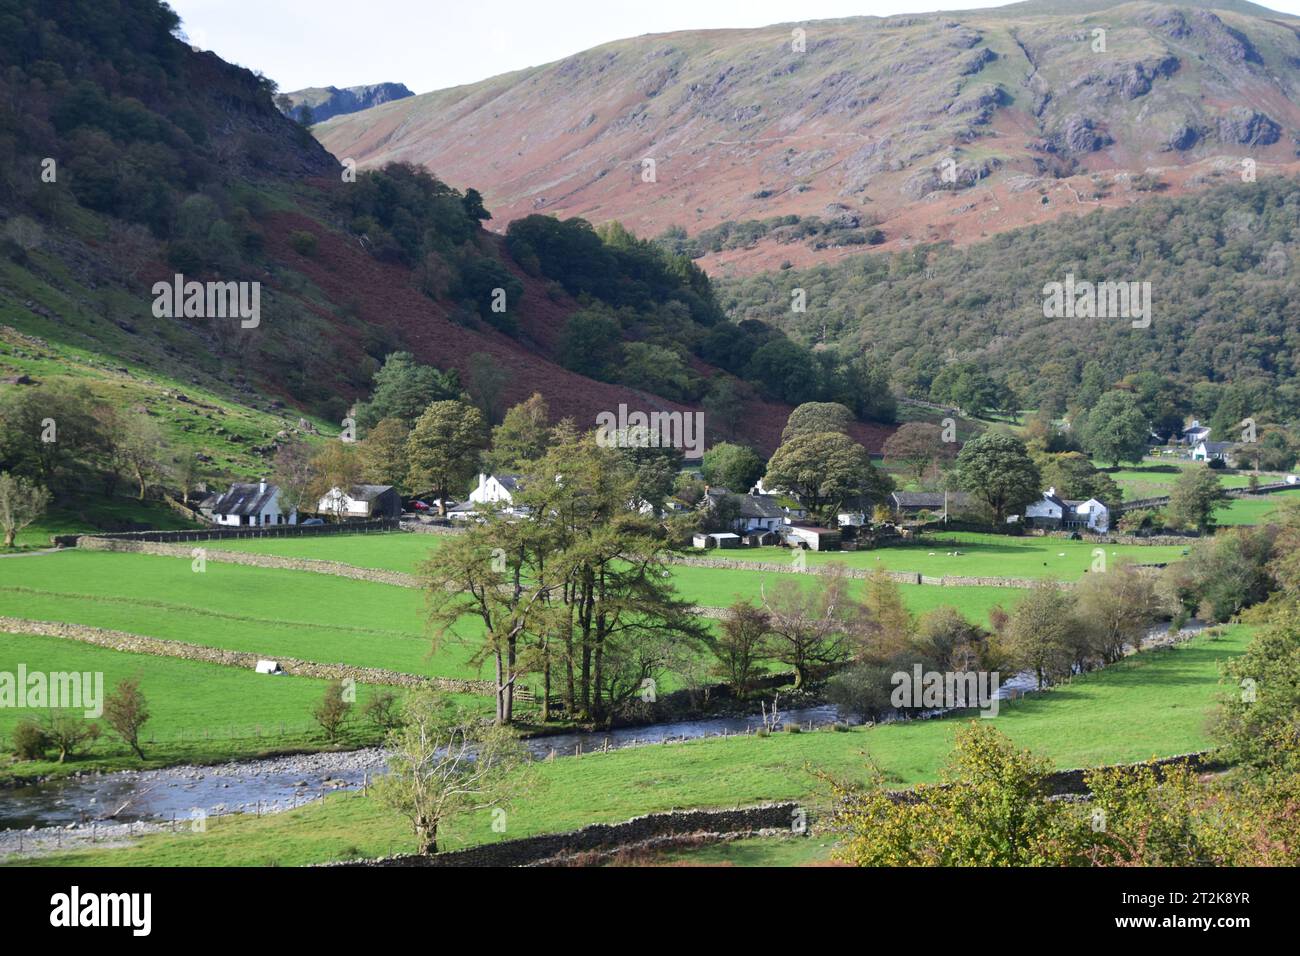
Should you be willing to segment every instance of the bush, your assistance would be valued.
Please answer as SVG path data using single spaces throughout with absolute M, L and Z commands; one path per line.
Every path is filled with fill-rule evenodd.
M 290 234 L 289 239 L 290 244 L 294 251 L 300 255 L 307 257 L 312 257 L 316 254 L 318 247 L 318 238 L 310 232 L 299 230 Z
M 23 720 L 16 725 L 13 734 L 14 750 L 19 760 L 38 760 L 43 758 L 50 744 L 49 736 L 39 724 L 31 720 Z

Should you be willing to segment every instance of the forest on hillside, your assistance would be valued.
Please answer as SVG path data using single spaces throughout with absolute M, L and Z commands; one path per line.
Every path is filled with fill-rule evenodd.
M 1300 396 L 1300 325 L 1295 320 L 1300 294 L 1300 183 L 1281 177 L 1215 188 L 1195 196 L 1160 200 L 1118 211 L 1105 210 L 1006 233 L 965 248 L 923 244 L 899 253 L 866 255 L 832 265 L 717 281 L 719 302 L 734 321 L 759 320 L 780 328 L 808 347 L 824 345 L 870 354 L 888 362 L 894 383 L 905 395 L 930 399 L 945 367 L 957 362 L 972 364 L 1013 393 L 1022 408 L 1039 408 L 1060 414 L 1090 388 L 1084 370 L 1109 384 L 1141 372 L 1156 372 L 1180 393 L 1186 412 L 1210 417 L 1224 388 L 1248 389 L 1270 417 L 1285 418 Z M 1044 285 L 1064 281 L 1068 273 L 1087 281 L 1150 282 L 1152 309 L 1150 328 L 1137 329 L 1120 318 L 1044 318 Z M 807 300 L 804 312 L 792 310 L 792 296 L 801 288 Z

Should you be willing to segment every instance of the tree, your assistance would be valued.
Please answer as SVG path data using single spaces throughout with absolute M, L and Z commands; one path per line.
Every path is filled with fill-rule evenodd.
M 345 494 L 362 479 L 361 460 L 357 445 L 332 439 L 319 448 L 311 459 L 310 466 L 312 479 L 308 489 L 308 500 L 312 508 L 333 489 L 338 488 Z M 340 519 L 343 500 L 341 496 L 332 502 L 336 512 L 335 517 Z
M 1095 499 L 1112 505 L 1122 501 L 1122 490 L 1111 476 L 1095 468 L 1088 457 L 1077 451 L 1035 456 L 1035 462 L 1040 469 L 1042 485 L 1054 487 L 1059 497 L 1080 500 Z
M 923 422 L 907 422 L 900 426 L 885 442 L 882 450 L 885 458 L 903 465 L 912 477 L 918 480 L 940 460 L 955 458 L 957 449 L 956 443 L 943 441 L 943 430 L 940 426 Z
M 479 452 L 485 447 L 485 422 L 479 409 L 459 401 L 439 401 L 429 405 L 413 427 L 407 441 L 407 456 L 411 466 L 410 484 L 413 489 L 429 488 L 440 501 L 440 513 L 445 514 L 447 496 L 462 494 L 477 469 Z
M 846 499 L 858 496 L 867 496 L 877 501 L 883 499 L 892 487 L 892 482 L 873 467 L 865 449 L 846 435 L 838 432 L 798 432 L 782 443 L 769 461 L 764 479 L 764 486 L 771 489 L 786 489 L 796 494 L 809 511 L 818 514 L 836 509 Z
M 772 656 L 795 670 L 795 688 L 802 688 L 816 668 L 837 666 L 848 661 L 866 645 L 875 628 L 867 609 L 849 596 L 847 578 L 840 567 L 832 567 L 829 574 L 818 575 L 816 587 L 804 587 L 801 580 L 788 576 L 770 587 L 764 585 L 761 590 L 763 607 L 768 616 Z
M 434 693 L 423 688 L 407 695 L 402 726 L 389 736 L 389 773 L 375 780 L 375 794 L 379 802 L 405 817 L 412 827 L 420 854 L 437 853 L 439 836 L 456 816 L 500 807 L 514 795 L 527 789 L 529 779 L 523 770 L 524 753 L 511 729 L 498 725 L 482 726 L 473 715 L 450 706 Z
M 714 445 L 705 452 L 702 459 L 701 474 L 710 485 L 724 487 L 742 494 L 748 492 L 763 474 L 764 462 L 753 450 L 745 446 L 723 442 Z
M 106 456 L 109 449 L 108 432 L 101 419 L 106 413 L 84 386 L 42 386 L 37 388 L 26 388 L 0 406 L 0 460 L 6 461 L 13 472 L 32 479 L 53 490 L 67 486 L 76 471 L 87 471 Z
M 538 631 L 537 620 L 545 613 L 547 599 L 555 585 L 546 579 L 544 530 L 540 517 L 515 521 L 491 514 L 486 520 L 447 542 L 422 568 L 428 603 L 428 619 L 436 647 L 448 639 L 467 640 L 455 634 L 457 625 L 469 617 L 481 626 L 482 643 L 471 659 L 476 664 L 486 659 L 493 661 L 496 704 L 495 722 L 505 726 L 513 721 L 513 703 L 523 642 Z
M 520 473 L 527 464 L 544 456 L 551 434 L 549 406 L 540 393 L 534 393 L 529 399 L 508 409 L 501 423 L 492 429 L 491 449 L 484 453 L 484 470 L 495 473 Z
M 986 721 L 974 721 L 957 733 L 955 748 L 939 785 L 923 784 L 913 790 L 914 800 L 898 801 L 881 786 L 865 791 L 834 784 L 832 829 L 844 836 L 834 855 L 856 866 L 995 866 L 1068 865 L 1082 860 L 1067 836 L 1074 829 L 1068 804 L 1050 799 L 1051 762 L 1016 747 Z
M 1139 650 L 1147 632 L 1156 622 L 1160 609 L 1153 577 L 1126 561 L 1119 561 L 1104 572 L 1086 574 L 1075 590 L 1077 616 L 1086 633 L 1089 646 L 1102 664 L 1113 664 L 1124 656 L 1126 645 Z
M 772 339 L 755 350 L 745 370 L 744 378 L 759 384 L 760 388 L 771 398 L 791 404 L 806 402 L 817 395 L 817 375 L 811 352 L 785 337 Z
M 142 761 L 145 757 L 139 739 L 141 730 L 151 717 L 147 701 L 139 686 L 139 680 L 135 678 L 123 678 L 117 685 L 115 691 L 106 696 L 103 705 L 103 715 L 106 722 Z
M 782 443 L 799 433 L 836 432 L 846 434 L 853 421 L 853 414 L 848 408 L 841 404 L 833 402 L 807 402 L 795 408 L 791 413 L 782 434 Z
M 351 702 L 346 699 L 344 687 L 342 681 L 334 680 L 327 685 L 321 699 L 313 709 L 312 716 L 323 732 L 327 741 L 331 743 L 337 742 L 341 737 L 352 707 Z
M 399 418 L 387 418 L 381 420 L 369 429 L 365 437 L 358 445 L 361 474 L 368 482 L 391 485 L 399 489 L 406 489 L 410 469 L 406 453 L 410 428 Z
M 374 376 L 374 388 L 370 401 L 359 405 L 356 412 L 357 424 L 365 430 L 385 418 L 396 418 L 412 425 L 431 403 L 458 398 L 460 391 L 458 376 L 455 370 L 444 371 L 418 363 L 413 355 L 407 352 L 393 352 L 387 356 L 382 367 Z
M 277 448 L 272 467 L 272 478 L 285 497 L 283 504 L 302 512 L 310 506 L 314 509 L 317 500 L 311 497 L 319 484 L 317 472 L 313 464 L 314 451 L 303 441 L 291 441 Z
M 58 761 L 61 765 L 68 757 L 97 740 L 101 732 L 99 725 L 86 720 L 72 712 L 52 711 L 44 723 L 43 728 L 48 745 L 54 747 L 58 753 Z
M 1087 410 L 1087 419 L 1082 432 L 1082 442 L 1085 450 L 1095 458 L 1110 462 L 1116 467 L 1123 461 L 1140 462 L 1148 445 L 1151 428 L 1135 397 L 1128 391 L 1113 390 L 1103 394 L 1094 406 Z
M 1023 443 L 1013 437 L 992 432 L 987 432 L 963 446 L 957 460 L 958 479 L 962 488 L 984 503 L 993 513 L 995 524 L 1002 525 L 1009 514 L 1018 512 L 1041 495 L 1041 478 Z
M 1228 506 L 1220 479 L 1210 468 L 1193 466 L 1182 470 L 1173 483 L 1167 513 L 1168 521 L 1175 526 L 1194 527 L 1203 534 L 1209 533 L 1215 526 L 1214 513 Z
M 144 409 L 135 409 L 129 414 L 121 418 L 114 439 L 114 458 L 118 464 L 137 485 L 138 500 L 144 500 L 150 482 L 158 478 L 161 472 L 165 443 L 161 430 L 148 416 Z
M 1048 683 L 1069 676 L 1077 647 L 1079 629 L 1074 617 L 1074 598 L 1054 580 L 1042 579 L 1031 588 L 1012 613 L 1008 627 L 1007 649 L 1019 666 L 1034 672 L 1040 689 Z
M 582 375 L 600 380 L 609 380 L 619 360 L 622 328 L 612 311 L 605 307 L 594 306 L 573 313 L 566 322 L 557 345 L 557 354 L 561 365 Z
M 726 438 L 733 438 L 744 416 L 744 403 L 733 379 L 723 375 L 716 375 L 709 380 L 707 392 L 701 403 L 708 423 L 708 430 L 713 435 L 720 435 Z
M 1279 609 L 1251 642 L 1245 653 L 1228 661 L 1223 668 L 1230 687 L 1221 698 L 1214 734 L 1225 746 L 1225 757 L 1233 762 L 1290 775 L 1300 774 L 1300 752 L 1295 743 L 1300 733 L 1300 604 L 1290 600 Z
M 880 659 L 888 658 L 903 650 L 911 640 L 915 623 L 905 604 L 899 584 L 882 569 L 876 569 L 867 579 L 863 603 L 875 625 L 874 639 L 870 652 L 873 657 Z
M 488 353 L 476 352 L 470 355 L 466 380 L 466 390 L 472 402 L 482 413 L 486 421 L 493 423 L 498 422 L 501 410 L 503 389 L 509 378 L 505 370 Z
M 732 689 L 737 698 L 745 698 L 751 692 L 762 665 L 769 655 L 768 641 L 769 617 L 764 610 L 744 601 L 737 601 L 727 609 L 714 645 L 714 654 L 717 660 L 715 671 Z
M 4 533 L 4 547 L 11 550 L 14 546 L 17 533 L 31 524 L 45 512 L 51 498 L 47 489 L 24 478 L 13 475 L 8 472 L 0 472 L 0 527 Z

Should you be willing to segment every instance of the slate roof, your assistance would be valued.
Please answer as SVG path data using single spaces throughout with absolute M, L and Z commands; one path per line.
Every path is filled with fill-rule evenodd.
M 349 491 L 349 497 L 357 501 L 371 502 L 393 488 L 392 486 L 384 485 L 362 484 L 352 485 Z
M 264 487 L 259 483 L 233 483 L 229 490 L 218 497 L 211 507 L 213 514 L 245 516 L 260 514 L 266 506 L 274 501 L 279 492 L 278 486 L 268 483 Z

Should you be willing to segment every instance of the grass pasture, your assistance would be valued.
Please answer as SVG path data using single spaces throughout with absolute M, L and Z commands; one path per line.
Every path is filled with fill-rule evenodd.
M 827 795 L 809 769 L 817 768 L 844 777 L 863 777 L 864 755 L 869 755 L 894 787 L 935 780 L 949 752 L 960 718 L 884 725 L 846 732 L 778 733 L 769 738 L 738 737 L 649 746 L 538 764 L 536 785 L 509 809 L 507 833 L 493 833 L 487 813 L 459 821 L 443 848 L 554 831 L 676 807 L 740 805 L 778 799 L 797 799 L 823 806 Z M 1219 662 L 1244 650 L 1250 629 L 1234 625 L 1219 635 L 1205 634 L 1175 648 L 1144 653 L 1050 691 L 1007 705 L 995 720 L 998 729 L 1062 767 L 1128 762 L 1209 747 L 1207 718 L 1218 690 Z M 400 821 L 368 799 L 351 793 L 275 817 L 217 819 L 205 834 L 151 835 L 124 849 L 84 851 L 40 858 L 37 865 L 257 865 L 272 862 L 291 865 L 412 850 L 412 842 Z
M 251 671 L 202 662 L 122 652 L 51 637 L 0 633 L 0 671 L 15 672 L 21 663 L 29 672 L 102 672 L 106 694 L 123 678 L 138 677 L 152 716 L 142 735 L 146 761 L 142 764 L 121 741 L 110 735 L 101 736 L 87 754 L 76 756 L 62 766 L 52 762 L 26 762 L 8 765 L 0 761 L 0 779 L 10 775 L 25 777 L 85 770 L 139 769 L 186 762 L 207 763 L 322 746 L 321 734 L 312 721 L 311 709 L 322 697 L 327 681 L 299 677 L 259 675 Z M 23 719 L 39 715 L 34 709 L 0 708 L 0 751 L 8 750 L 14 727 Z M 378 735 L 357 724 L 346 740 L 349 745 L 378 742 Z M 374 688 L 360 684 L 357 689 L 357 707 L 363 706 Z

